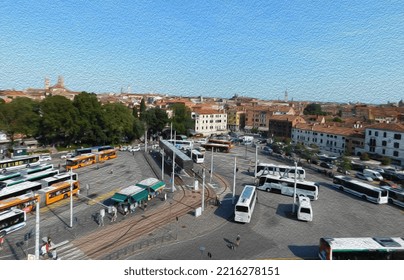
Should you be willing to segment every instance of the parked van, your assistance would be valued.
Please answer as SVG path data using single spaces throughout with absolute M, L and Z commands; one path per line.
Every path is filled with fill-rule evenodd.
M 364 169 L 363 172 L 364 175 L 373 179 L 373 180 L 377 180 L 379 181 L 383 180 L 383 176 L 378 172 L 374 170 L 368 169 Z
M 313 214 L 311 205 L 310 200 L 308 197 L 304 196 L 299 196 L 297 216 L 298 220 L 307 221 L 312 221 L 313 217 Z

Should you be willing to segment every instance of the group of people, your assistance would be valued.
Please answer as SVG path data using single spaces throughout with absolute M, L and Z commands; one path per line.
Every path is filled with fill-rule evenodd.
M 41 248 L 41 256 L 45 258 L 50 258 L 56 260 L 57 258 L 57 253 L 54 247 L 55 245 L 51 240 L 50 236 L 49 238 L 48 236 L 46 243 L 45 241 Z

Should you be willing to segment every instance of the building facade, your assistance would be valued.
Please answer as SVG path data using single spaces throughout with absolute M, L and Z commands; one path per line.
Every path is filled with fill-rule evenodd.
M 203 134 L 205 136 L 209 136 L 213 134 L 220 134 L 227 133 L 227 113 L 221 110 L 205 109 L 193 109 L 192 116 L 195 121 L 195 132 Z

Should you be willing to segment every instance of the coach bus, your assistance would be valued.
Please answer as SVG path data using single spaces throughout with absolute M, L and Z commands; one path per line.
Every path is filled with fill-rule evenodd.
M 74 196 L 75 195 L 78 195 L 80 187 L 79 182 L 77 181 L 72 180 L 68 180 L 66 181 L 57 183 L 47 187 L 41 189 L 36 192 L 40 196 L 40 200 L 41 206 L 45 206 L 59 201 L 67 198 L 71 196 L 71 188 L 73 188 L 72 192 Z
M 268 192 L 272 191 L 273 192 L 279 192 L 283 195 L 292 196 L 294 195 L 294 191 L 295 179 L 289 178 L 284 178 L 279 176 L 273 175 L 265 175 L 260 177 L 257 189 L 263 190 Z M 317 184 L 315 182 L 303 180 L 296 180 L 296 195 L 298 196 L 302 195 L 307 197 L 313 200 L 318 200 L 318 193 L 319 193 Z
M 319 247 L 319 258 L 323 260 L 404 260 L 404 241 L 403 237 L 359 237 L 337 238 L 324 237 L 320 238 Z
M 22 210 L 27 213 L 31 212 L 31 211 L 35 210 L 35 206 L 38 199 L 39 201 L 39 194 L 28 193 L 27 194 L 23 194 L 15 197 L 11 197 L 0 201 L 0 212 L 7 210 L 16 208 Z
M 1 173 L 5 173 L 8 171 L 18 169 L 25 167 L 35 166 L 40 164 L 40 156 L 38 155 L 34 155 L 32 156 L 23 156 L 10 159 L 2 160 L 0 162 L 0 171 Z
M 18 177 L 3 181 L 0 182 L 0 187 L 2 187 L 2 188 L 11 186 L 19 184 L 24 182 L 31 181 L 36 181 L 49 177 L 59 174 L 59 170 L 44 170 L 46 171 L 42 171 L 35 173 L 31 173 L 31 174 Z
M 54 168 L 53 164 L 40 164 L 40 165 L 27 168 L 21 170 L 21 174 L 31 174 L 47 170 L 52 169 Z
M 183 150 L 193 149 L 193 142 L 188 140 L 177 140 L 169 139 L 171 140 L 166 140 L 173 145 L 178 149 Z
M 225 144 L 221 144 L 208 142 L 200 145 L 207 150 L 212 150 L 214 151 L 227 153 L 230 152 L 230 146 Z
M 394 204 L 400 207 L 404 208 L 404 189 L 402 188 L 394 188 L 390 186 L 381 186 L 382 189 L 387 190 L 388 194 L 388 202 L 392 204 Z
M 86 166 L 94 164 L 97 162 L 96 159 L 96 155 L 91 153 L 86 153 L 88 154 L 83 154 L 66 160 L 66 170 L 75 169 Z
M 272 164 L 266 163 L 259 163 L 257 166 L 257 172 L 255 176 L 256 177 L 260 177 L 267 174 L 271 175 L 275 175 L 290 178 L 294 178 L 295 176 L 295 166 L 279 165 Z M 304 169 L 300 166 L 297 166 L 296 168 L 298 176 L 296 177 L 299 179 L 305 179 L 306 177 L 306 173 Z
M 0 189 L 0 200 L 3 200 L 11 197 L 15 197 L 24 194 L 37 191 L 38 190 L 42 188 L 42 186 L 40 182 L 33 182 L 27 181 L 11 186 L 10 186 Z
M 98 162 L 102 162 L 107 160 L 116 158 L 117 156 L 116 150 L 114 149 L 109 149 L 107 150 L 103 150 L 99 152 L 97 152 L 98 159 Z
M 55 175 L 51 177 L 45 178 L 41 180 L 40 181 L 43 187 L 47 187 L 55 184 L 69 180 L 79 181 L 78 180 L 78 174 L 76 173 L 71 173 L 64 172 L 66 173 L 61 173 L 57 175 Z
M 21 173 L 19 172 L 11 172 L 13 173 L 6 172 L 8 173 L 0 174 L 0 182 L 2 181 L 11 180 L 9 179 L 14 179 L 21 176 Z
M 252 215 L 254 210 L 257 198 L 257 196 L 256 187 L 252 185 L 246 185 L 243 190 L 235 206 L 235 215 L 234 220 L 237 222 L 245 223 L 249 223 L 251 220 Z
M 1 237 L 5 235 L 9 234 L 24 227 L 26 224 L 26 213 L 23 211 L 19 209 L 9 209 L 11 210 L 7 210 L 0 213 L 0 235 Z
M 356 180 L 350 177 L 341 175 L 336 175 L 338 176 L 334 176 L 333 182 L 338 189 L 349 193 L 367 200 L 374 203 L 379 204 L 384 204 L 388 203 L 388 194 L 387 190 L 362 182 Z
M 188 150 L 187 152 L 188 156 L 192 158 L 192 160 L 196 163 L 204 163 L 205 153 L 198 151 L 200 150 L 194 149 L 192 150 Z

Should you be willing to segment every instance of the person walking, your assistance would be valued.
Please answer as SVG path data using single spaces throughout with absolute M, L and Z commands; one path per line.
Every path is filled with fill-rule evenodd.
M 117 210 L 115 206 L 112 206 L 112 215 L 113 215 L 111 219 L 111 222 L 115 222 L 117 218 Z
M 104 226 L 104 224 L 105 210 L 103 207 L 101 210 L 100 208 L 99 219 L 99 226 Z
M 235 241 L 236 247 L 239 247 L 240 243 L 240 235 L 238 235 L 236 239 L 236 243 Z
M 5 238 L 2 236 L 0 236 L 0 250 L 4 249 L 3 248 L 3 246 Z

